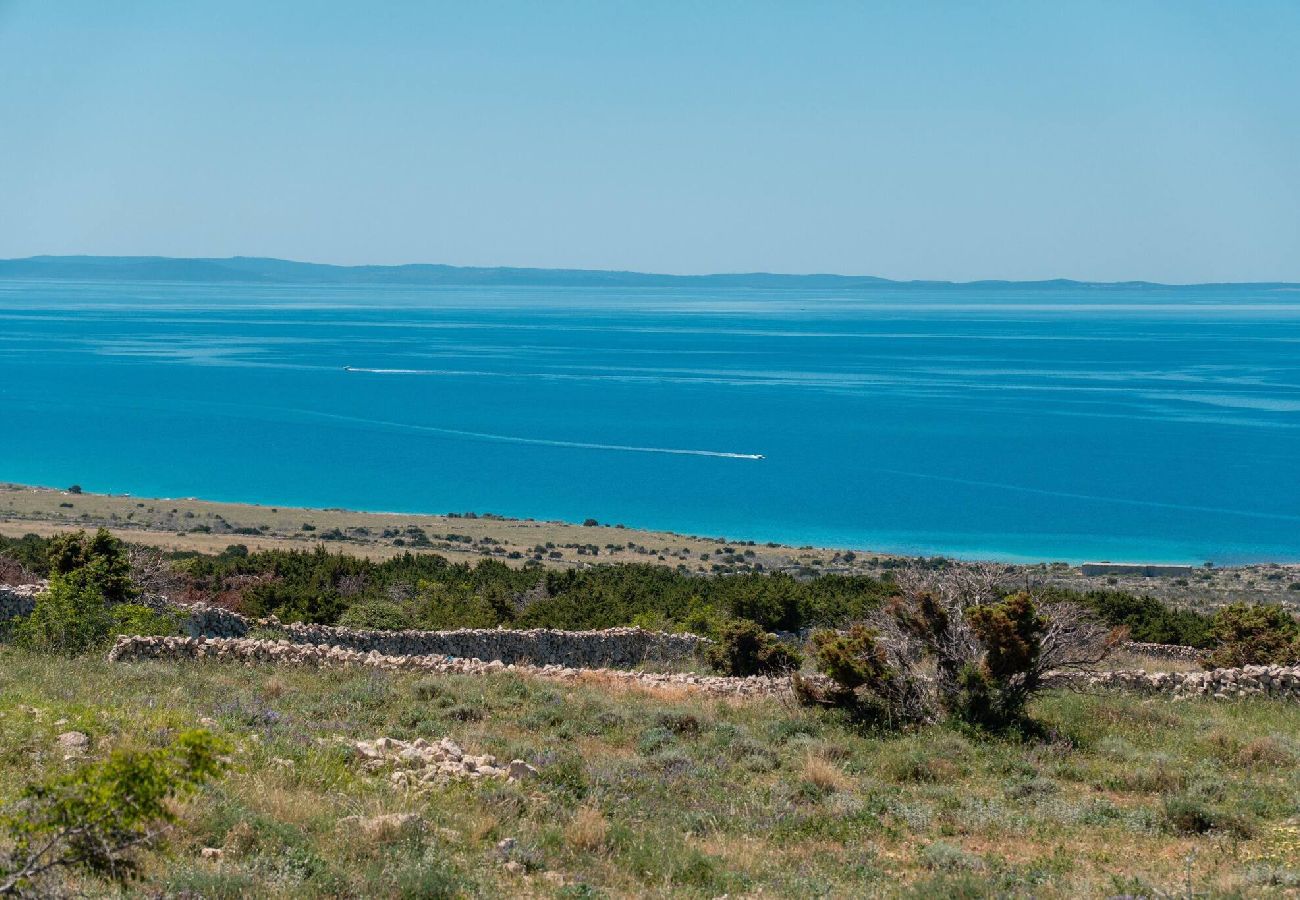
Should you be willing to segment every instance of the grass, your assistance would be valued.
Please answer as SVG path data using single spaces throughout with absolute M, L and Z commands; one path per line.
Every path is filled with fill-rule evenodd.
M 1047 695 L 1032 710 L 1046 730 L 1036 739 L 991 738 L 942 725 L 902 736 L 862 732 L 834 716 L 769 699 L 741 703 L 590 685 L 562 685 L 506 675 L 479 678 L 172 663 L 109 664 L 98 658 L 42 658 L 0 646 L 0 804 L 12 799 L 27 780 L 70 766 L 54 748 L 58 732 L 86 731 L 94 754 L 113 746 L 157 745 L 179 730 L 205 722 L 236 745 L 233 771 L 183 808 L 182 826 L 146 858 L 139 893 L 226 896 L 612 896 L 1002 896 L 1077 897 L 1186 892 L 1189 877 L 1198 896 L 1294 896 L 1300 878 L 1300 707 L 1266 700 L 1173 702 L 1130 696 Z M 383 773 L 368 774 L 348 752 L 346 741 L 383 735 L 403 739 L 452 737 L 470 752 L 529 760 L 541 773 L 531 783 L 453 782 L 419 795 L 392 787 Z M 418 812 L 423 828 L 368 831 L 338 823 L 346 817 Z M 220 863 L 199 857 L 204 846 L 225 849 Z

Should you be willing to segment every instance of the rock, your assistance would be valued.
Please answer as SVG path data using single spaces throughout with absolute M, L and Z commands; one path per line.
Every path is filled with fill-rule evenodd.
M 508 776 L 511 780 L 518 781 L 533 777 L 538 774 L 538 770 L 522 760 L 516 759 L 510 762 L 507 770 Z
M 83 755 L 89 746 L 89 736 L 79 731 L 69 731 L 59 734 L 56 740 L 59 747 L 65 754 L 65 759 Z
M 224 850 L 220 848 L 206 847 L 201 849 L 200 855 L 204 860 L 221 861 L 224 856 Z

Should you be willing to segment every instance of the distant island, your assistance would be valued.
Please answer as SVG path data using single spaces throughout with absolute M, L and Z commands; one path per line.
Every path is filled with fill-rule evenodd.
M 989 280 L 966 282 L 916 280 L 902 281 L 866 275 L 753 273 L 680 275 L 605 270 L 496 267 L 471 267 L 431 264 L 345 266 L 256 257 L 206 258 L 175 258 L 156 256 L 41 256 L 0 260 L 0 280 L 132 281 L 226 283 L 451 286 L 623 287 L 635 288 L 680 287 L 827 290 L 931 287 L 946 290 L 990 288 L 1039 290 L 1056 287 L 1104 289 L 1196 290 L 1221 291 L 1244 286 L 1231 283 L 1188 285 L 1172 285 L 1149 282 L 1089 282 L 1061 279 L 1030 281 Z M 1249 283 L 1252 288 L 1300 289 L 1300 285 L 1278 282 Z

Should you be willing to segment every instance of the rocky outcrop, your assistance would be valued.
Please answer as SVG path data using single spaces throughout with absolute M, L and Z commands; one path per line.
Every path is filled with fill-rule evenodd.
M 465 753 L 459 745 L 448 737 L 432 743 L 422 738 L 409 742 L 384 737 L 371 741 L 357 741 L 352 746 L 365 761 L 363 765 L 369 772 L 391 767 L 390 781 L 397 786 L 413 787 L 455 779 L 501 778 L 514 782 L 536 776 L 537 770 L 519 758 L 504 764 L 492 755 L 473 755 Z
M 282 664 L 337 668 L 367 667 L 395 671 L 413 671 L 434 674 L 478 675 L 509 672 L 562 681 L 588 681 L 637 687 L 685 690 L 730 697 L 759 696 L 788 693 L 789 678 L 758 676 L 739 678 L 685 674 L 650 673 L 608 668 L 585 668 L 557 665 L 537 665 L 435 655 L 385 655 L 373 650 L 367 653 L 336 646 L 250 639 L 122 636 L 118 638 L 108 657 L 110 661 L 206 659 L 268 664 Z
M 1247 666 L 1240 668 L 1180 673 L 1176 672 L 1153 673 L 1142 670 L 1102 672 L 1061 673 L 1051 677 L 1052 686 L 1084 690 L 1115 689 L 1152 694 L 1165 694 L 1175 698 L 1208 697 L 1223 699 L 1262 696 L 1300 700 L 1300 666 Z

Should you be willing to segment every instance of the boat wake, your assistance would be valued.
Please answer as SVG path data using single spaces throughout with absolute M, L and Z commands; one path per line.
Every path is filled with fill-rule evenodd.
M 297 414 L 317 418 L 357 423 L 420 433 L 429 433 L 487 441 L 563 448 L 694 456 L 746 460 L 765 460 L 764 454 L 745 453 L 700 449 L 655 447 L 561 440 L 510 435 L 373 419 L 301 409 L 289 410 Z

